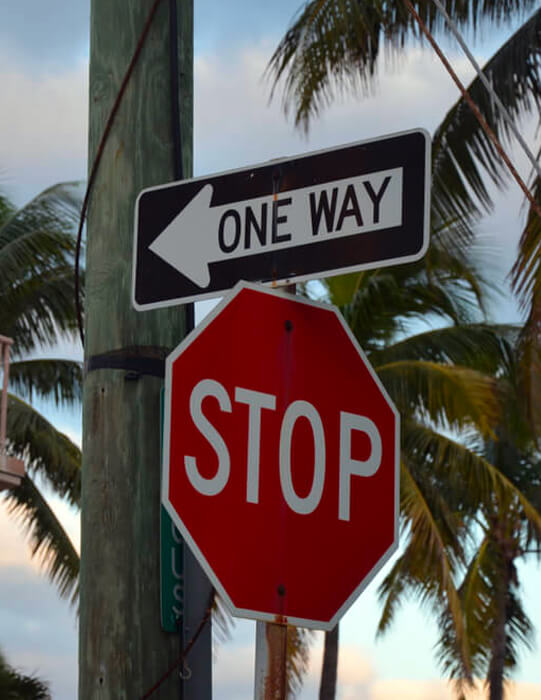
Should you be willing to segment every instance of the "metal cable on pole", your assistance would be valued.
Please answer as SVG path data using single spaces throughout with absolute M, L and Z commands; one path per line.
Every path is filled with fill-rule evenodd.
M 85 340 L 84 335 L 83 312 L 81 303 L 80 280 L 80 260 L 83 230 L 91 194 L 103 153 L 115 118 L 136 65 L 161 0 L 155 0 L 149 12 L 127 69 L 105 125 L 99 145 L 90 170 L 80 215 L 76 241 L 74 273 L 75 281 L 75 303 L 78 326 L 81 343 L 84 349 Z

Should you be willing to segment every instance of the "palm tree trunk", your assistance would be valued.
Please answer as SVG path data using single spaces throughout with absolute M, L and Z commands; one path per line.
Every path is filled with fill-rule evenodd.
M 491 650 L 491 655 L 487 678 L 489 689 L 489 700 L 503 700 L 504 696 L 504 672 L 506 652 L 506 626 L 508 614 L 509 588 L 510 589 L 512 573 L 512 562 L 508 558 L 504 556 L 503 574 L 501 584 L 497 593 L 497 610 L 494 628 Z
M 319 694 L 319 700 L 335 700 L 337 675 L 339 635 L 339 625 L 337 624 L 332 630 L 325 633 L 325 643 Z

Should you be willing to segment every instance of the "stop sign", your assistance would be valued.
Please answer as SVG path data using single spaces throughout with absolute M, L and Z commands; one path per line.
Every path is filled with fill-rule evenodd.
M 166 395 L 162 499 L 171 516 L 215 586 L 235 615 L 330 630 L 397 547 L 399 439 L 398 413 L 339 313 L 332 307 L 241 282 L 169 356 L 166 365 Z

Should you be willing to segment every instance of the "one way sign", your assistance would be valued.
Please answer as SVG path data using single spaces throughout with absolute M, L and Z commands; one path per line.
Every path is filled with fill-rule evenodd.
M 240 280 L 289 283 L 379 266 L 386 266 L 421 259 L 428 244 L 430 158 L 430 141 L 426 131 L 417 130 L 220 174 L 165 185 L 145 190 L 139 195 L 136 206 L 133 289 L 133 304 L 139 310 L 158 308 L 220 295 Z

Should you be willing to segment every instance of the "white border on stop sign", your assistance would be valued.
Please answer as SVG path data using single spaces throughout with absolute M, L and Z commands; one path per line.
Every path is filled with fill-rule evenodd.
M 165 404 L 161 501 L 186 542 L 196 557 L 199 563 L 234 616 L 266 622 L 276 622 L 276 615 L 236 607 L 169 500 L 169 445 L 171 429 L 171 402 L 172 368 L 175 361 L 182 353 L 214 320 L 229 303 L 245 288 L 264 294 L 271 295 L 319 308 L 335 314 L 349 339 L 357 351 L 366 367 L 392 411 L 395 418 L 395 480 L 393 541 L 391 545 L 357 587 L 329 621 L 322 621 L 285 616 L 288 625 L 328 631 L 333 629 L 346 612 L 398 548 L 400 448 L 400 415 L 378 376 L 375 372 L 351 330 L 336 307 L 330 304 L 294 296 L 283 290 L 240 280 L 205 317 L 192 332 L 183 339 L 180 343 L 166 358 L 165 379 Z

